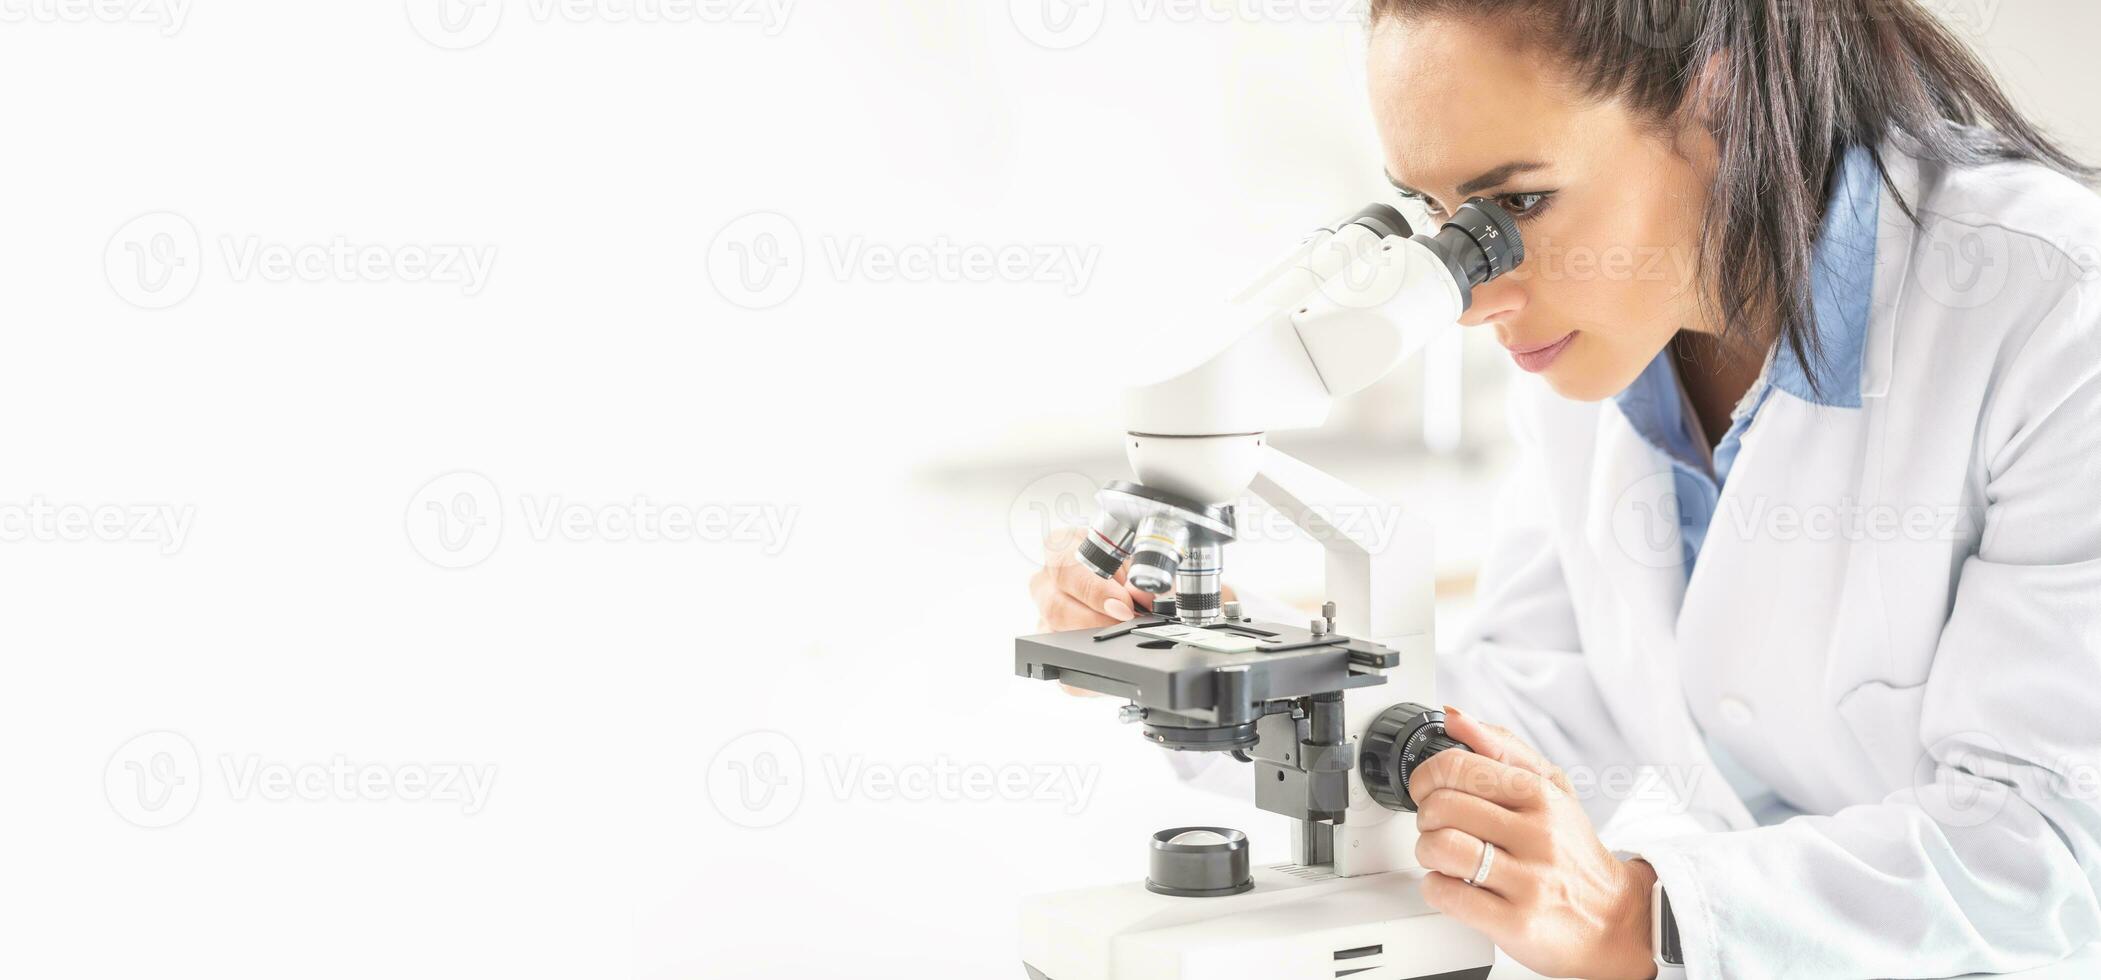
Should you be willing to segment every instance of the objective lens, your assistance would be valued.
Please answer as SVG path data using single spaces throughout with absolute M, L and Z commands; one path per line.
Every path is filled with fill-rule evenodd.
M 1166 594 L 1172 587 L 1175 574 L 1180 565 L 1187 546 L 1188 530 L 1179 520 L 1152 514 L 1142 519 L 1136 530 L 1128 581 L 1134 587 L 1154 595 Z
M 1098 514 L 1078 550 L 1080 559 L 1096 574 L 1103 578 L 1113 580 L 1125 561 L 1130 558 L 1135 529 L 1105 510 Z

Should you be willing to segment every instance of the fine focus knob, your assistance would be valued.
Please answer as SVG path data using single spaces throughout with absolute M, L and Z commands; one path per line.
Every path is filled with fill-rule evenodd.
M 1417 766 L 1438 753 L 1449 749 L 1472 750 L 1445 733 L 1443 712 L 1413 703 L 1402 703 L 1389 708 L 1380 714 L 1367 729 L 1360 752 L 1360 774 L 1367 792 L 1385 808 L 1414 813 L 1417 807 L 1408 790 L 1409 778 Z
M 1150 891 L 1168 896 L 1193 898 L 1218 897 L 1242 893 L 1253 887 L 1249 863 L 1249 843 L 1245 835 L 1234 829 L 1215 827 L 1179 827 L 1160 831 L 1152 836 L 1147 887 Z

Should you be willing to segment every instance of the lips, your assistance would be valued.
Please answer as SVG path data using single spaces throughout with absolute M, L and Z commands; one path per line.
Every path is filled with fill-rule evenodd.
M 1546 370 L 1552 365 L 1574 340 L 1579 332 L 1571 332 L 1547 344 L 1525 347 L 1509 347 L 1510 354 L 1521 369 L 1533 373 L 1538 373 Z

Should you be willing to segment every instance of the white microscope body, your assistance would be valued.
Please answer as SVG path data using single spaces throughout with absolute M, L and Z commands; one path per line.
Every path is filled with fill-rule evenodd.
M 1433 711 L 1396 736 L 1395 718 L 1434 704 L 1434 570 L 1430 528 L 1413 516 L 1397 524 L 1333 518 L 1392 507 L 1266 445 L 1267 432 L 1321 426 L 1334 400 L 1369 386 L 1458 320 L 1476 286 L 1522 263 L 1522 244 L 1507 214 L 1476 200 L 1434 236 L 1412 237 L 1402 216 L 1378 205 L 1310 237 L 1234 301 L 1261 314 L 1200 365 L 1128 394 L 1126 451 L 1138 484 L 1112 484 L 1080 556 L 1102 574 L 1129 562 L 1130 583 L 1173 604 L 1175 615 L 1102 631 L 1070 631 L 1017 640 L 1017 673 L 1131 698 L 1125 719 L 1147 721 L 1147 737 L 1174 750 L 1226 751 L 1254 765 L 1256 805 L 1293 816 L 1292 863 L 1248 868 L 1246 837 L 1222 828 L 1179 828 L 1154 836 L 1153 871 L 1146 881 L 1037 897 L 1022 909 L 1023 960 L 1035 980 L 1475 979 L 1486 975 L 1494 950 L 1487 939 L 1422 902 L 1412 802 L 1403 804 L 1407 769 L 1450 743 Z M 1233 536 L 1230 503 L 1250 490 L 1324 545 L 1327 617 L 1304 630 L 1244 620 L 1218 600 L 1222 547 Z

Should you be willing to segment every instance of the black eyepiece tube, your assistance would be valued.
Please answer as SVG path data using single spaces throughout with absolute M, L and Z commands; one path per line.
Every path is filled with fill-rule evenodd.
M 1471 307 L 1471 288 L 1492 280 L 1519 266 L 1525 259 L 1525 247 L 1515 221 L 1503 208 L 1484 198 L 1475 198 L 1460 206 L 1450 220 L 1433 236 L 1416 236 L 1416 240 L 1424 244 L 1443 261 L 1461 292 L 1463 307 Z
M 1397 209 L 1383 203 L 1372 203 L 1353 216 L 1343 224 L 1360 224 L 1383 237 L 1412 237 L 1413 233 L 1411 225 Z

